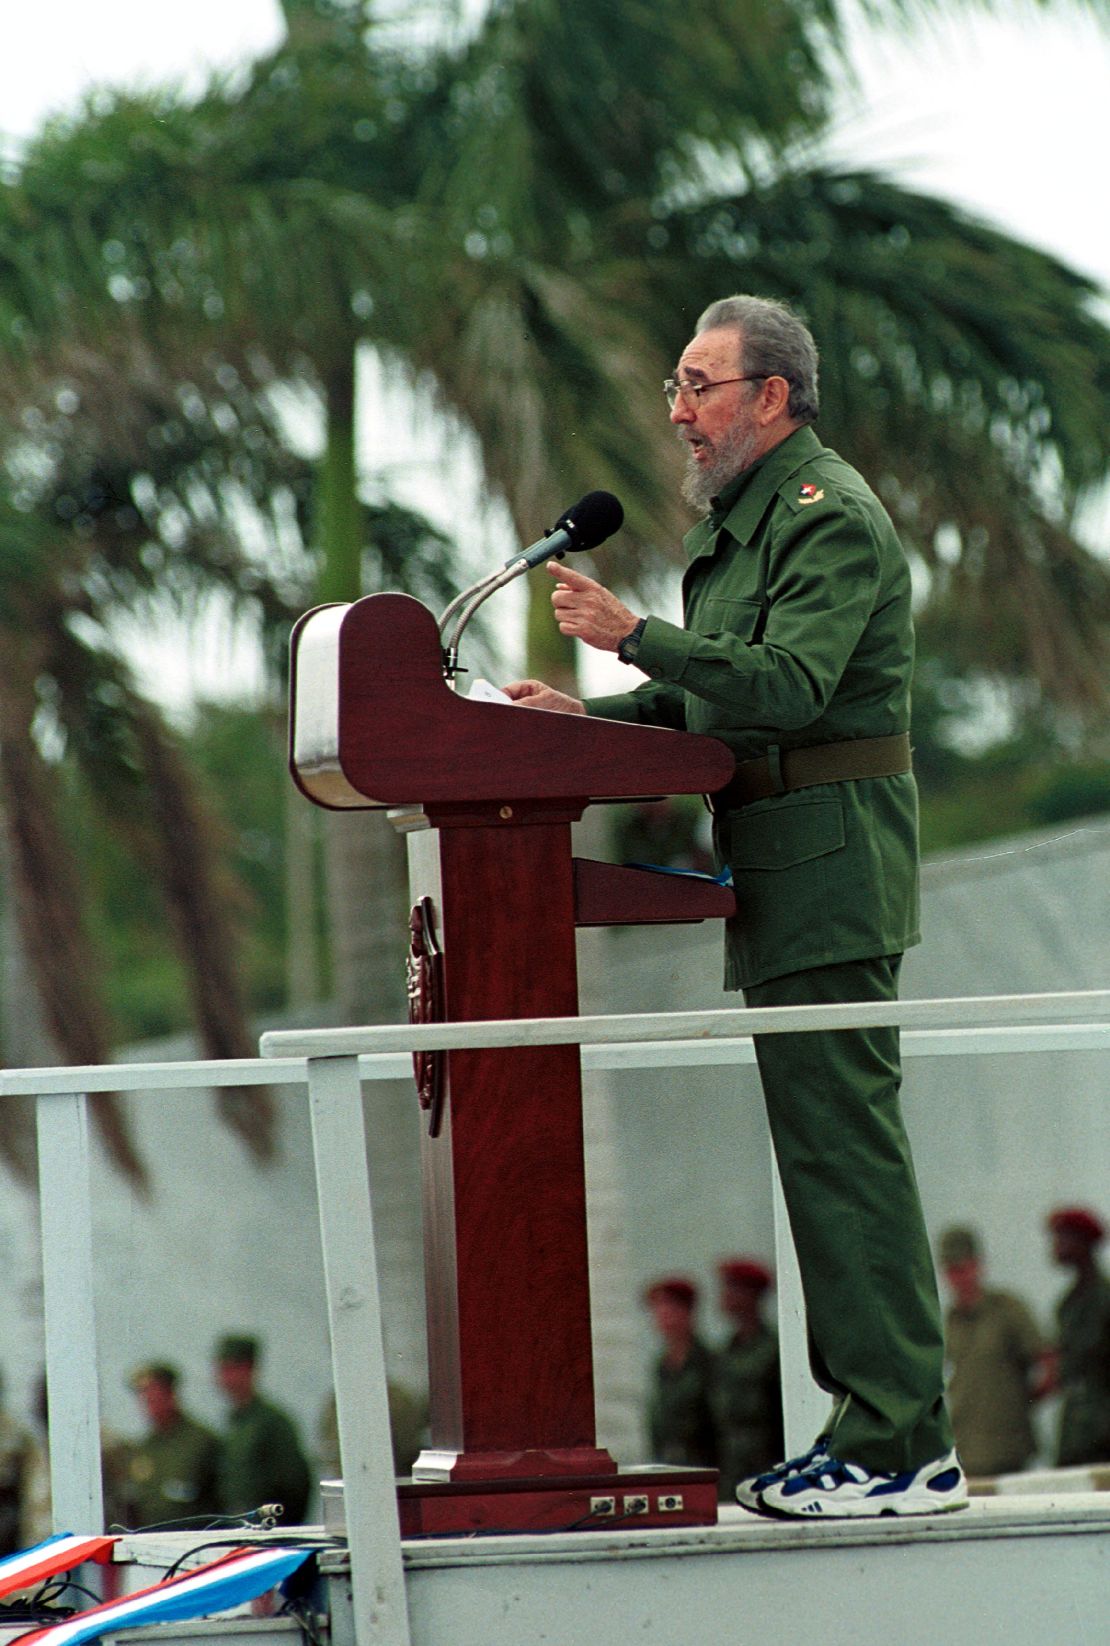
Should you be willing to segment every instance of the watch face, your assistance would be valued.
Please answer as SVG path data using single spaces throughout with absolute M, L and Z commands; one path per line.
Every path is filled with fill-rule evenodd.
M 628 664 L 632 663 L 636 655 L 646 620 L 641 619 L 632 631 L 618 642 L 616 653 L 619 660 Z

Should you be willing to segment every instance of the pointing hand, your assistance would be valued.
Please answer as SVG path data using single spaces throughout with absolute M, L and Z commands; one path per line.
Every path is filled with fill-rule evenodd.
M 639 619 L 605 587 L 581 573 L 563 564 L 548 561 L 546 570 L 558 580 L 558 585 L 552 594 L 552 603 L 560 632 L 581 640 L 599 650 L 615 652 L 619 641 L 632 631 Z

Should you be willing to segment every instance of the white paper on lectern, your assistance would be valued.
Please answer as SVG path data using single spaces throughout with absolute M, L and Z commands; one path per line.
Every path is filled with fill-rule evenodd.
M 467 697 L 472 700 L 512 704 L 513 700 L 504 692 L 483 678 L 477 677 L 472 683 Z

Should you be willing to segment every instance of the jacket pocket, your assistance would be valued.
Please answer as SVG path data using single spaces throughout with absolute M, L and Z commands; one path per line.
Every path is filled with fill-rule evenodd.
M 730 818 L 729 861 L 734 870 L 774 871 L 796 867 L 841 849 L 846 842 L 842 803 L 838 799 L 824 798 L 812 800 L 785 799 L 762 802 L 764 810 L 744 810 Z
M 713 596 L 702 601 L 696 614 L 695 629 L 702 637 L 727 636 L 750 642 L 762 628 L 763 608 L 760 602 L 754 600 Z

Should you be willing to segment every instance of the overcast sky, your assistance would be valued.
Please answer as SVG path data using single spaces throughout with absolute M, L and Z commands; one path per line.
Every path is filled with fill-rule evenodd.
M 886 168 L 913 186 L 944 195 L 1091 274 L 1110 292 L 1110 216 L 1106 209 L 1105 161 L 1110 151 L 1110 34 L 1062 3 L 1048 19 L 1031 4 L 1013 0 L 1000 19 L 949 20 L 914 33 L 858 37 L 859 89 L 846 88 L 832 152 L 847 163 Z M 52 113 L 71 109 L 96 84 L 197 84 L 207 69 L 232 66 L 277 44 L 282 32 L 278 0 L 97 0 L 47 0 L 21 10 L 18 31 L 10 31 L 0 63 L 0 141 L 9 155 Z M 427 453 L 414 448 L 410 425 L 384 458 L 405 494 L 444 461 L 426 430 Z
M 1022 0 L 1012 0 L 1000 19 L 949 20 L 912 33 L 860 34 L 857 54 L 862 80 L 860 94 L 847 93 L 835 150 L 848 159 L 894 167 L 906 179 L 961 200 L 1027 238 L 1034 239 L 1110 284 L 1110 219 L 1105 209 L 1105 158 L 1110 149 L 1110 28 L 1101 29 L 1061 0 L 1050 18 Z M 0 128 L 7 145 L 32 133 L 49 113 L 70 108 L 95 84 L 195 82 L 206 68 L 233 65 L 276 44 L 282 34 L 278 0 L 97 0 L 47 0 L 21 10 L 18 31 L 10 31 L 0 63 Z

